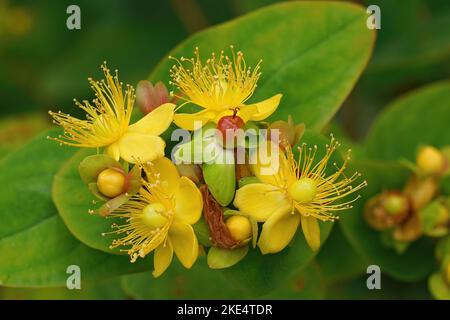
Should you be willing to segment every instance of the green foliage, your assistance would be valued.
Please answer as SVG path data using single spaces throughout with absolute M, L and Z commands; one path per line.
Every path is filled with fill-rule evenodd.
M 130 272 L 143 270 L 144 263 L 131 265 L 127 258 L 110 255 L 91 249 L 78 241 L 68 230 L 58 215 L 51 198 L 51 188 L 53 177 L 58 169 L 73 153 L 73 149 L 61 147 L 56 143 L 46 139 L 47 135 L 56 136 L 60 131 L 52 130 L 38 136 L 28 144 L 17 151 L 9 155 L 0 162 L 0 183 L 6 187 L 0 196 L 1 217 L 0 238 L 0 284 L 8 286 L 56 286 L 65 284 L 67 277 L 66 269 L 69 265 L 76 264 L 83 270 L 83 279 L 99 279 Z
M 121 286 L 120 278 L 114 278 L 98 282 L 87 282 L 83 281 L 81 288 L 82 289 L 70 290 L 65 287 L 28 288 L 14 288 L 0 287 L 0 300 L 81 300 L 98 300 L 102 299 L 115 300 L 126 299 L 127 296 Z
M 81 161 L 88 156 L 95 154 L 95 150 L 87 150 L 79 151 L 61 166 L 55 177 L 52 190 L 53 200 L 61 217 L 71 232 L 81 241 L 90 247 L 110 253 L 120 254 L 118 249 L 111 250 L 109 247 L 114 237 L 110 235 L 101 236 L 102 234 L 111 231 L 112 219 L 106 219 L 99 215 L 92 215 L 87 212 L 91 209 L 94 210 L 99 208 L 102 203 L 89 190 L 86 184 L 81 180 L 78 168 Z M 94 205 L 93 201 L 97 202 Z
M 319 130 L 330 120 L 352 88 L 367 63 L 370 56 L 374 40 L 374 32 L 366 28 L 366 13 L 362 7 L 350 3 L 322 2 L 313 3 L 309 2 L 286 2 L 263 8 L 231 21 L 195 34 L 176 47 L 170 54 L 175 57 L 191 57 L 195 47 L 199 47 L 202 56 L 205 60 L 212 52 L 229 51 L 228 46 L 232 45 L 245 54 L 247 65 L 255 65 L 260 59 L 264 59 L 261 78 L 254 96 L 251 101 L 257 102 L 278 93 L 283 93 L 283 98 L 278 109 L 271 119 L 285 120 L 290 113 L 297 122 L 304 122 L 309 129 Z M 151 81 L 169 81 L 168 71 L 175 62 L 166 58 L 161 61 L 150 76 Z
M 127 4 L 92 5 L 82 13 L 99 19 L 82 33 L 69 33 L 53 27 L 53 21 L 64 24 L 57 12 L 65 11 L 61 4 L 44 9 L 37 5 L 25 5 L 25 11 L 38 23 L 34 33 L 23 34 L 24 43 L 4 29 L 0 29 L 5 48 L 0 64 L 5 76 L 0 78 L 0 91 L 6 98 L 1 113 L 57 103 L 69 108 L 72 97 L 89 98 L 86 76 L 100 77 L 98 64 L 106 58 L 112 69 L 120 68 L 125 83 L 137 81 L 161 58 L 166 50 L 189 32 L 203 28 L 209 22 L 228 21 L 196 33 L 174 48 L 169 54 L 176 57 L 190 57 L 198 46 L 204 62 L 212 51 L 229 53 L 229 45 L 244 53 L 248 66 L 254 66 L 262 57 L 262 75 L 254 95 L 248 103 L 261 101 L 277 93 L 284 94 L 280 106 L 268 120 L 286 120 L 288 115 L 308 126 L 302 141 L 319 146 L 318 157 L 323 154 L 322 148 L 328 140 L 314 132 L 334 132 L 345 148 L 353 148 L 356 159 L 348 169 L 360 171 L 370 185 L 361 191 L 361 198 L 335 223 L 320 223 L 322 248 L 317 255 L 308 247 L 300 228 L 290 245 L 280 253 L 264 255 L 249 245 L 230 254 L 212 248 L 207 258 L 204 252 L 190 270 L 183 268 L 176 258 L 161 277 L 154 279 L 151 274 L 152 255 L 133 264 L 117 249 L 109 249 L 114 235 L 101 236 L 119 219 L 105 219 L 87 212 L 101 206 L 99 199 L 92 195 L 77 171 L 80 161 L 97 150 L 74 150 L 45 139 L 46 135 L 56 136 L 60 131 L 53 130 L 38 137 L 22 148 L 17 148 L 49 124 L 39 116 L 0 121 L 0 182 L 4 187 L 0 195 L 0 284 L 0 298 L 17 299 L 125 299 L 239 299 L 250 298 L 319 299 L 328 298 L 371 299 L 430 298 L 425 288 L 427 276 L 429 290 L 437 299 L 449 299 L 449 288 L 438 265 L 448 255 L 449 237 L 435 241 L 424 237 L 398 250 L 385 246 L 381 233 L 370 228 L 362 217 L 367 199 L 384 190 L 403 187 L 411 173 L 397 162 L 404 159 L 414 161 L 417 149 L 424 144 L 442 147 L 450 145 L 450 84 L 448 80 L 430 84 L 394 100 L 375 121 L 365 141 L 356 142 L 347 137 L 341 138 L 346 132 L 358 136 L 358 128 L 365 128 L 384 99 L 423 82 L 448 76 L 448 38 L 444 32 L 450 17 L 450 6 L 444 1 L 414 0 L 404 4 L 385 0 L 365 1 L 380 6 L 383 16 L 374 58 L 342 115 L 329 129 L 325 128 L 355 85 L 371 55 L 375 33 L 367 28 L 365 7 L 345 2 L 284 2 L 257 9 L 276 0 L 255 1 L 224 2 L 221 12 L 205 1 L 200 2 L 197 21 L 177 19 L 178 4 L 146 4 L 132 9 Z M 222 170 L 204 165 L 205 181 L 218 180 L 210 190 L 223 206 L 232 201 L 235 186 L 234 167 Z M 383 291 L 367 291 L 365 270 L 370 263 L 379 265 L 383 273 Z M 82 272 L 82 291 L 69 291 L 63 287 L 68 276 L 65 269 L 72 264 L 80 265 Z M 169 81 L 169 69 L 175 62 L 164 57 L 150 74 L 151 81 Z M 202 218 L 194 227 L 200 244 L 210 246 L 208 227 Z M 425 230 L 431 230 L 436 219 L 436 209 L 421 212 Z M 450 180 L 447 175 L 441 182 L 440 191 L 443 196 L 449 196 Z M 161 136 L 167 141 L 166 155 L 176 143 L 169 141 L 175 124 Z M 106 31 L 124 40 L 121 44 L 101 40 Z M 17 57 L 30 57 L 28 65 L 16 70 Z M 71 48 L 55 59 L 50 53 L 61 47 Z M 255 182 L 253 177 L 239 180 L 239 186 Z M 116 12 L 120 12 L 124 23 L 116 24 Z M 135 16 L 156 24 L 150 28 Z M 5 5 L 1 9 L 9 13 L 14 6 Z M 195 108 L 187 106 L 179 111 L 191 112 Z M 10 287 L 44 287 L 37 289 L 18 289 Z M 169 12 L 164 18 L 157 9 Z M 229 20 L 235 13 L 245 15 Z M 136 109 L 132 119 L 141 116 Z M 54 31 L 45 33 L 42 27 Z M 224 187 L 229 192 L 219 194 Z
M 399 161 L 401 159 L 415 160 L 417 150 L 420 145 L 428 144 L 439 148 L 450 144 L 450 130 L 448 130 L 448 124 L 450 105 L 450 82 L 444 81 L 426 86 L 410 93 L 396 100 L 385 109 L 376 120 L 368 135 L 366 142 L 367 151 L 367 155 L 370 159 Z
M 124 276 L 122 279 L 123 288 L 132 298 L 139 299 L 238 299 L 244 297 L 243 292 L 239 286 L 230 285 L 220 272 L 207 268 L 205 257 L 200 257 L 194 266 L 188 270 L 182 267 L 178 261 L 174 261 L 166 272 L 158 278 L 153 278 L 150 272 L 142 273 L 134 275 Z

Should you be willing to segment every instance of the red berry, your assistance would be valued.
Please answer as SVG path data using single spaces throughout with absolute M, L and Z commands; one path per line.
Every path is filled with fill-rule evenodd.
M 218 121 L 217 128 L 222 134 L 223 140 L 224 138 L 224 144 L 227 145 L 231 142 L 227 141 L 226 142 L 227 137 L 227 131 L 232 131 L 232 133 L 228 133 L 231 137 L 235 138 L 236 132 L 239 128 L 240 129 L 244 128 L 245 124 L 245 123 L 242 118 L 236 115 L 232 115 L 228 116 L 224 116 Z

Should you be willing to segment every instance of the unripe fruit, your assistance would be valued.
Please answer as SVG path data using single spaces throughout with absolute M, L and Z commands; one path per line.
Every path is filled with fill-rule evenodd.
M 316 183 L 313 179 L 309 178 L 301 178 L 289 186 L 288 191 L 292 198 L 296 201 L 300 203 L 308 203 L 312 201 L 315 197 L 317 193 L 317 188 Z
M 435 148 L 431 146 L 426 146 L 421 148 L 417 156 L 416 163 L 419 168 L 424 174 L 428 175 L 432 175 L 440 173 L 444 170 L 445 165 L 445 161 L 444 157 L 440 151 Z
M 149 228 L 153 229 L 162 228 L 168 221 L 167 217 L 163 215 L 165 211 L 165 208 L 163 204 L 159 203 L 153 203 L 148 205 L 143 209 L 142 213 L 142 217 L 143 221 Z
M 389 194 L 384 201 L 383 204 L 386 211 L 389 215 L 394 215 L 401 214 L 406 210 L 408 210 L 408 201 L 406 197 L 400 194 Z
M 230 116 L 225 116 L 221 118 L 218 122 L 217 127 L 217 129 L 221 132 L 223 140 L 223 144 L 227 146 L 232 143 L 236 143 L 236 130 L 244 128 L 245 124 L 244 120 L 238 116 L 236 115 L 232 115 Z M 231 137 L 233 141 L 228 141 Z
M 249 239 L 252 235 L 252 227 L 250 222 L 248 218 L 244 217 L 245 216 L 234 215 L 227 219 L 225 223 L 231 234 L 234 240 L 239 241 L 243 241 Z
M 124 174 L 117 170 L 113 169 L 105 169 L 98 175 L 97 180 L 97 186 L 99 191 L 105 196 L 109 198 L 113 198 L 123 193 L 125 185 L 125 178 Z

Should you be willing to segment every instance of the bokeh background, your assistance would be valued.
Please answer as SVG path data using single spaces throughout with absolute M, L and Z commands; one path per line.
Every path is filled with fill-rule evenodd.
M 84 99 L 92 96 L 87 80 L 88 76 L 100 77 L 100 65 L 105 59 L 111 67 L 120 69 L 122 79 L 131 84 L 147 78 L 153 67 L 179 42 L 195 32 L 229 20 L 253 10 L 277 2 L 276 0 L 201 0 L 133 1 L 117 0 L 105 1 L 62 1 L 0 0 L 0 158 L 16 149 L 34 135 L 51 125 L 47 110 L 62 110 L 73 113 L 73 98 Z M 370 63 L 330 127 L 355 142 L 362 140 L 372 122 L 387 103 L 404 93 L 424 85 L 450 76 L 450 1 L 444 0 L 371 0 L 355 1 L 365 6 L 376 3 L 381 9 L 381 28 L 378 32 L 375 48 Z M 307 277 L 300 275 L 295 283 L 289 285 L 274 297 L 291 298 L 342 298 L 348 297 L 370 298 L 411 297 L 412 292 L 420 292 L 416 297 L 427 298 L 426 284 L 402 285 L 387 278 L 386 286 L 396 294 L 369 293 L 365 287 L 365 277 L 360 269 L 351 270 L 361 276 L 345 283 L 335 283 L 329 287 L 325 296 L 317 296 L 309 279 L 314 278 L 316 264 L 320 265 L 321 255 L 334 248 L 329 245 L 320 254 L 315 264 L 309 268 Z M 149 296 L 133 296 L 127 288 L 139 281 L 113 280 L 90 286 L 81 293 L 73 293 L 61 288 L 32 290 L 0 288 L 0 298 L 145 298 Z M 66 25 L 66 7 L 76 3 L 81 9 L 81 30 L 67 30 Z M 177 297 L 176 292 L 188 292 L 193 289 L 180 278 L 175 289 L 167 295 Z M 333 232 L 337 245 L 345 246 L 345 240 L 337 227 Z M 349 259 L 359 259 L 348 246 Z M 333 270 L 332 264 L 321 267 L 329 270 L 330 278 Z

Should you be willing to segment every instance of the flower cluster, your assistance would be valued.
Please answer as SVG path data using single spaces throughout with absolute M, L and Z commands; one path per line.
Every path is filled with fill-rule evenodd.
M 247 65 L 242 52 L 237 52 L 231 46 L 230 55 L 220 52 L 203 61 L 197 47 L 192 58 L 171 58 L 176 62 L 169 72 L 175 92 L 170 93 L 162 82 L 154 86 L 148 81 L 140 82 L 136 96 L 133 87 L 120 83 L 117 70 L 113 76 L 105 64 L 101 65 L 106 79 L 99 81 L 89 80 L 96 97 L 92 102 L 75 103 L 86 113 L 85 119 L 79 119 L 61 112 L 49 112 L 56 124 L 63 128 L 64 134 L 49 138 L 65 145 L 97 149 L 97 154 L 84 158 L 79 167 L 81 177 L 93 194 L 103 202 L 103 206 L 91 212 L 116 220 L 110 231 L 105 230 L 105 235 L 114 237 L 111 246 L 127 253 L 133 262 L 153 252 L 154 269 L 153 276 L 160 276 L 170 265 L 174 254 L 185 268 L 190 268 L 202 252 L 206 252 L 210 268 L 225 268 L 239 262 L 251 247 L 259 247 L 261 254 L 274 254 L 286 248 L 295 238 L 297 231 L 301 230 L 310 248 L 315 251 L 321 247 L 321 224 L 336 220 L 340 211 L 349 209 L 359 197 L 356 193 L 368 183 L 356 182 L 360 177 L 359 173 L 345 175 L 349 159 L 349 154 L 343 159 L 335 152 L 340 145 L 332 135 L 329 144 L 309 146 L 301 141 L 305 127 L 302 123 L 295 125 L 291 116 L 287 122 L 279 120 L 271 123 L 264 120 L 274 113 L 280 104 L 282 94 L 276 94 L 262 102 L 248 103 L 256 89 L 261 73 L 261 60 L 252 68 Z M 171 127 L 172 122 L 193 139 L 170 150 L 166 150 L 166 141 L 159 136 Z M 196 155 L 195 146 L 199 146 L 200 153 L 212 149 L 214 156 L 201 156 L 200 161 L 188 163 L 180 161 L 183 152 Z M 135 99 L 145 115 L 132 124 Z M 178 111 L 187 104 L 193 104 L 202 110 L 195 113 L 182 113 Z M 243 131 L 246 135 L 243 139 L 239 139 L 238 131 Z M 228 161 L 219 161 L 219 155 L 225 155 Z M 250 138 L 257 136 L 256 140 L 246 141 L 251 130 Z
M 402 162 L 413 172 L 402 190 L 385 190 L 371 198 L 366 204 L 364 214 L 367 223 L 374 229 L 382 232 L 383 243 L 392 247 L 400 253 L 406 250 L 410 243 L 423 236 L 441 238 L 449 234 L 450 228 L 450 201 L 439 194 L 439 187 L 444 178 L 449 172 L 448 147 L 441 150 L 429 145 L 421 147 L 418 151 L 415 163 Z

